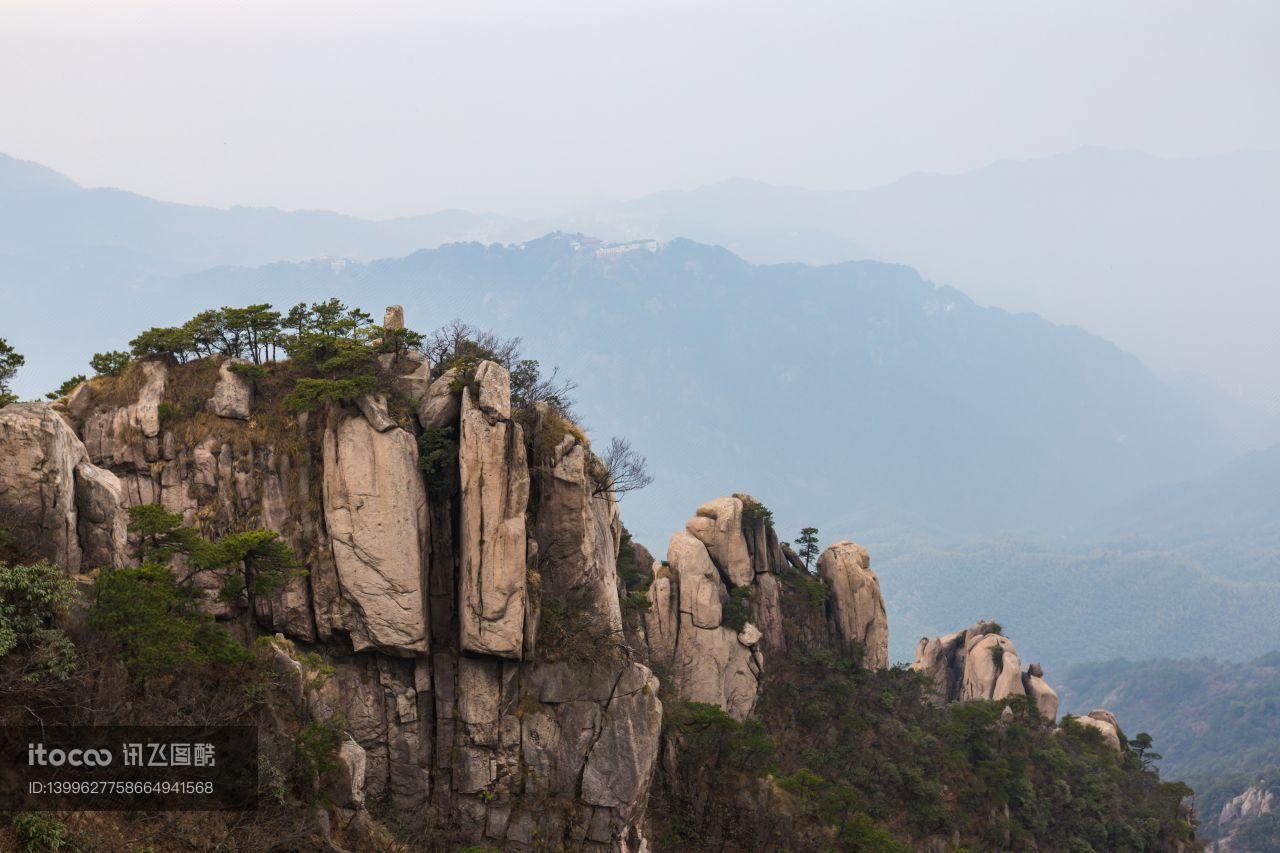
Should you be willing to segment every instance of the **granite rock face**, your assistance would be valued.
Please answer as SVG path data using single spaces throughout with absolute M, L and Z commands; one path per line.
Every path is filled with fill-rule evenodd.
M 860 648 L 864 667 L 881 669 L 888 666 L 888 631 L 887 616 L 878 578 L 870 568 L 870 557 L 865 549 L 851 541 L 842 541 L 829 546 L 817 560 L 818 576 L 825 581 L 830 590 L 829 613 L 838 635 L 847 648 Z
M 206 404 L 209 411 L 220 417 L 244 420 L 250 418 L 253 395 L 252 386 L 248 379 L 233 370 L 236 365 L 245 365 L 250 363 L 244 360 L 228 358 L 222 361 L 219 367 L 219 375 L 212 396 Z
M 418 453 L 413 436 L 401 429 L 380 432 L 363 417 L 346 417 L 324 432 L 324 515 L 342 598 L 349 607 L 345 626 L 357 651 L 376 647 L 396 654 L 427 651 L 426 580 L 429 535 L 427 498 L 417 463 Z
M 929 674 L 936 686 L 936 698 L 941 702 L 983 700 L 997 701 L 1011 696 L 1026 695 L 1031 697 L 1043 716 L 1052 721 L 1056 720 L 1058 709 L 1058 696 L 1043 678 L 1043 672 L 1038 664 L 1032 664 L 1024 673 L 1020 657 L 1012 641 L 1002 635 L 997 623 L 981 621 L 967 629 L 935 638 L 922 638 L 918 643 L 912 669 Z
M 503 367 L 483 361 L 476 371 L 481 383 L 478 403 L 472 400 L 471 389 L 463 389 L 459 461 L 462 489 L 459 551 L 460 567 L 460 611 L 461 649 L 513 659 L 522 658 L 526 607 L 526 512 L 529 494 L 529 480 L 522 428 L 510 420 L 509 377 Z
M 100 566 L 119 565 L 127 558 L 125 527 L 127 518 L 119 480 L 109 471 L 96 467 L 89 460 L 85 445 L 59 413 L 46 403 L 14 403 L 0 410 L 0 514 L 8 530 L 18 538 L 17 544 L 73 572 Z

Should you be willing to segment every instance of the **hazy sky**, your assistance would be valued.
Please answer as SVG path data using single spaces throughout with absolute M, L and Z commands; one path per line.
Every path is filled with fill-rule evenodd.
M 1275 46 L 1280 43 L 1280 4 L 1272 2 L 831 2 L 500 2 L 338 2 L 255 0 L 209 3 L 138 0 L 0 0 L 0 151 L 49 165 L 88 185 L 116 185 L 172 201 L 327 208 L 385 217 L 457 206 L 524 214 L 554 212 L 577 203 L 695 185 L 735 175 L 809 187 L 842 188 L 881 182 L 918 170 L 959 171 L 998 159 L 1041 156 L 1089 143 L 1180 156 L 1280 146 Z

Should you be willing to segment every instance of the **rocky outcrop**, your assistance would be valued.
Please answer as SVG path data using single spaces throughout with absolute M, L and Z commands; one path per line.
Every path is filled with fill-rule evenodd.
M 244 359 L 224 359 L 219 366 L 218 379 L 211 398 L 207 402 L 207 410 L 220 417 L 244 420 L 249 418 L 251 413 L 253 390 L 249 380 L 235 371 L 234 366 L 249 364 Z
M 1086 716 L 1073 718 L 1076 724 L 1097 730 L 1101 735 L 1104 743 L 1112 749 L 1118 752 L 1124 749 L 1125 742 L 1117 720 L 1113 714 L 1105 710 L 1093 710 Z
M 1225 803 L 1218 817 L 1219 826 L 1224 827 L 1241 820 L 1255 817 L 1272 812 L 1277 807 L 1277 800 L 1274 791 L 1261 785 L 1253 785 L 1240 794 L 1232 798 Z
M 887 616 L 878 578 L 870 568 L 870 557 L 865 549 L 851 541 L 842 541 L 829 546 L 820 556 L 817 564 L 818 574 L 830 589 L 828 611 L 836 633 L 846 648 L 859 649 L 861 653 L 863 665 L 869 668 L 885 668 L 888 664 L 888 631 Z
M 417 400 L 417 418 L 423 429 L 441 429 L 457 422 L 460 413 L 461 403 L 460 394 L 454 390 L 458 380 L 458 373 L 456 369 L 450 369 L 431 381 L 425 393 Z
M 80 403 L 79 408 L 88 409 L 80 434 L 91 459 L 98 467 L 109 468 L 121 480 L 126 501 L 131 505 L 158 502 L 160 489 L 154 478 L 151 463 L 162 458 L 160 410 L 167 384 L 169 368 L 164 362 L 149 360 L 133 364 L 115 383 L 121 391 L 132 387 L 133 393 L 126 403 L 115 403 L 109 400 L 99 400 L 96 392 L 88 391 L 89 403 Z
M 671 538 L 667 558 L 678 587 L 677 637 L 672 657 L 668 663 L 672 687 L 682 699 L 719 705 L 735 719 L 746 719 L 755 707 L 764 660 L 757 646 L 760 638 L 758 631 L 740 638 L 741 629 L 722 624 L 727 593 L 718 571 L 704 545 L 689 533 L 677 533 Z M 744 641 L 752 638 L 756 641 L 749 645 Z
M 981 620 L 969 629 L 933 638 L 923 638 L 918 642 L 916 656 L 911 668 L 929 675 L 933 679 L 937 699 L 942 702 L 982 700 L 997 701 L 1011 696 L 1028 695 L 1034 700 L 1042 715 L 1052 721 L 1056 719 L 1058 708 L 1058 696 L 1043 678 L 1043 672 L 1038 664 L 1033 664 L 1024 673 L 1015 645 L 1000 633 L 999 625 Z
M 522 428 L 510 418 L 509 374 L 497 364 L 482 362 L 476 372 L 479 389 L 474 400 L 471 388 L 463 389 L 459 462 L 462 490 L 459 553 L 460 565 L 460 613 L 461 649 L 515 659 L 522 657 L 526 606 L 526 511 L 529 494 L 529 480 Z
M 357 651 L 373 647 L 396 653 L 424 652 L 427 648 L 426 574 L 429 536 L 427 498 L 417 463 L 417 446 L 412 435 L 399 429 L 380 432 L 363 417 L 345 417 L 325 431 L 323 449 L 324 471 L 324 518 L 330 539 L 342 605 L 338 617 Z
M 1043 671 L 1039 664 L 1032 664 L 1022 676 L 1024 692 L 1033 700 L 1042 714 L 1051 721 L 1056 721 L 1059 708 L 1059 697 L 1043 678 Z
M 588 607 L 615 637 L 622 633 L 622 617 L 619 603 L 617 561 L 622 529 L 616 496 L 599 488 L 599 472 L 592 472 L 599 464 L 575 427 L 543 403 L 536 406 L 535 434 L 560 439 L 536 470 L 539 500 L 535 537 L 538 544 L 536 559 L 543 598 L 574 602 L 576 611 Z
M 743 532 L 743 502 L 738 496 L 718 498 L 703 504 L 686 524 L 686 531 L 702 543 L 713 562 L 730 585 L 737 587 L 747 586 L 753 582 L 755 574 Z
M 85 445 L 62 417 L 47 403 L 14 403 L 0 410 L 0 524 L 14 536 L 18 545 L 73 572 L 104 565 L 119 565 L 126 557 L 126 515 L 122 500 L 120 481 L 110 472 L 91 465 Z

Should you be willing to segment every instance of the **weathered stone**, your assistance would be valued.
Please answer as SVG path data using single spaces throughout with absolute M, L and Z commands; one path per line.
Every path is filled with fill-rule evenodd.
M 460 393 L 454 390 L 453 386 L 458 377 L 457 368 L 452 368 L 431 382 L 426 393 L 419 401 L 417 412 L 418 421 L 423 429 L 436 429 L 445 427 L 457 422 L 460 413 L 461 399 Z
M 91 464 L 86 457 L 74 468 L 77 520 L 77 532 L 82 551 L 82 563 L 85 567 L 120 566 L 127 560 L 127 514 L 124 508 L 121 483 L 113 473 Z
M 399 305 L 393 305 L 387 307 L 384 314 L 383 328 L 389 331 L 402 331 L 405 327 L 405 318 L 403 306 Z
M 342 596 L 351 608 L 351 623 L 346 625 L 356 650 L 373 647 L 399 653 L 424 652 L 428 645 L 425 582 L 428 559 L 428 526 L 427 499 L 418 466 L 417 444 L 412 435 L 399 428 L 377 433 L 364 418 L 346 418 L 324 432 L 324 511 Z
M 368 423 L 378 432 L 385 432 L 396 427 L 396 422 L 389 415 L 385 396 L 381 394 L 366 394 L 359 396 L 356 400 L 357 406 Z
M 886 612 L 878 578 L 870 568 L 870 557 L 865 549 L 851 541 L 840 541 L 826 548 L 818 560 L 818 574 L 827 584 L 830 590 L 830 614 L 837 635 L 846 646 L 861 649 L 864 667 L 880 669 L 888 666 L 888 628 Z
M 530 486 L 521 426 L 501 419 L 491 423 L 483 410 L 472 403 L 470 390 L 464 390 L 459 457 L 461 481 L 460 602 L 461 647 L 467 651 L 518 659 L 522 656 L 526 602 L 526 510 Z M 490 401 L 494 411 L 503 409 Z
M 961 701 L 978 700 L 998 700 L 1008 696 L 1024 694 L 1021 677 L 1021 663 L 1012 642 L 998 634 L 992 633 L 972 638 L 967 645 L 967 651 L 960 697 Z
M 395 392 L 416 406 L 420 404 L 427 395 L 432 383 L 430 362 L 424 354 L 411 350 L 407 350 L 397 354 L 388 353 L 380 356 L 379 360 L 382 367 L 393 375 L 392 386 Z
M 464 657 L 458 659 L 457 715 L 464 727 L 463 732 L 468 742 L 478 745 L 497 748 L 498 742 L 500 707 L 499 661 Z
M 742 645 L 750 647 L 759 643 L 762 637 L 762 633 L 752 624 L 748 622 L 738 634 L 738 640 Z
M 361 808 L 365 801 L 365 779 L 368 763 L 367 752 L 354 740 L 348 735 L 341 744 L 335 757 L 334 766 L 326 791 L 333 804 L 342 807 Z
M 916 658 L 911 668 L 929 674 L 937 686 L 937 699 L 943 702 L 977 699 L 997 699 L 1024 693 L 1021 664 L 1012 642 L 998 634 L 999 626 L 991 622 L 981 621 L 967 629 L 935 638 L 922 638 L 917 645 Z
M 481 361 L 475 370 L 475 383 L 478 388 L 477 406 L 485 413 L 493 417 L 507 419 L 511 418 L 511 394 L 510 373 L 500 365 L 491 361 Z
M 89 462 L 85 446 L 64 419 L 47 403 L 17 403 L 0 410 L 0 518 L 19 544 L 72 572 L 88 566 L 118 564 L 125 556 L 124 524 L 125 514 L 120 502 L 120 482 L 111 472 L 96 468 Z
M 754 580 L 755 573 L 742 529 L 743 502 L 738 497 L 721 497 L 703 504 L 686 524 L 686 530 L 705 545 L 711 559 L 733 586 L 747 586 Z
M 567 431 L 547 463 L 538 469 L 538 491 L 540 498 L 536 535 L 539 546 L 537 564 L 545 596 L 561 600 L 570 600 L 592 609 L 614 635 L 622 632 L 616 561 L 621 531 L 617 503 L 608 494 L 599 494 L 588 470 L 588 449 Z M 550 430 L 562 417 L 543 405 L 539 410 L 538 431 Z
M 706 547 L 690 534 L 683 532 L 672 535 L 668 550 L 668 563 L 679 582 L 679 611 L 688 614 L 692 625 L 699 628 L 712 629 L 721 625 L 723 600 L 727 594 Z
M 83 431 L 84 442 L 93 463 L 105 467 L 126 466 L 147 467 L 146 455 L 137 453 L 139 445 L 137 438 L 148 439 L 158 438 L 160 431 L 159 407 L 167 384 L 168 369 L 162 361 L 143 361 L 130 366 L 129 371 L 137 371 L 140 384 L 135 402 L 119 407 L 96 410 L 86 418 Z
M 1093 710 L 1087 716 L 1074 718 L 1076 723 L 1091 728 L 1095 729 L 1101 733 L 1104 743 L 1110 748 L 1118 752 L 1122 751 L 1121 739 L 1119 726 L 1113 714 L 1104 710 Z
M 1032 665 L 1022 677 L 1024 691 L 1035 703 L 1042 715 L 1052 722 L 1056 721 L 1059 708 L 1059 698 L 1057 694 L 1043 678 L 1035 672 L 1041 668 L 1037 665 Z
M 645 637 L 651 661 L 664 668 L 670 665 L 674 657 L 678 633 L 679 615 L 678 604 L 671 570 L 655 560 L 651 565 L 652 581 L 647 592 L 651 607 L 644 613 Z
M 245 359 L 229 358 L 222 361 L 219 367 L 219 376 L 212 395 L 207 404 L 208 410 L 219 417 L 244 420 L 250 418 L 253 392 L 252 385 L 248 379 L 236 373 L 232 368 L 236 365 L 250 364 Z

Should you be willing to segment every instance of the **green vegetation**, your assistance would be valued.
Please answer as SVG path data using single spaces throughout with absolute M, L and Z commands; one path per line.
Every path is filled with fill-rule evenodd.
M 742 497 L 743 504 L 742 517 L 743 530 L 753 530 L 760 527 L 773 526 L 773 513 L 768 507 L 756 500 L 746 497 Z
M 50 679 L 65 679 L 75 670 L 77 658 L 74 646 L 58 625 L 72 599 L 74 585 L 58 567 L 45 561 L 27 565 L 0 564 L 0 658 L 6 658 L 6 672 L 18 672 L 24 681 L 34 683 Z
M 1190 826 L 1177 820 L 1179 803 L 1191 790 L 1179 783 L 1164 783 L 1134 755 L 1118 756 L 1105 747 L 1093 730 L 1069 726 L 1057 735 L 1025 699 L 935 707 L 927 701 L 925 678 L 905 670 L 867 671 L 852 662 L 818 655 L 788 665 L 770 678 L 756 723 L 736 724 L 705 711 L 694 715 L 696 740 L 684 734 L 690 712 L 676 708 L 670 727 L 683 732 L 676 740 L 679 764 L 692 776 L 689 782 L 659 793 L 664 801 L 654 814 L 671 815 L 666 832 L 706 850 L 722 841 L 747 845 L 763 832 L 784 833 L 777 843 L 803 849 L 917 850 L 926 839 L 959 833 L 963 843 L 977 849 L 1154 850 L 1191 836 Z M 791 798 L 791 807 L 802 820 L 785 830 L 763 802 L 757 814 L 736 812 L 731 791 L 747 791 L 770 773 Z M 1005 706 L 1014 709 L 1013 721 L 1000 720 Z
M 741 631 L 750 618 L 753 595 L 753 587 L 736 587 L 730 591 L 728 601 L 723 605 L 721 624 L 735 631 Z
M 1241 663 L 1202 658 L 1193 660 L 1115 661 L 1074 666 L 1065 673 L 1063 695 L 1073 708 L 1081 711 L 1104 705 L 1136 728 L 1141 727 L 1160 744 L 1160 768 L 1165 775 L 1186 780 L 1197 792 L 1197 810 L 1212 836 L 1212 823 L 1226 802 L 1253 785 L 1275 789 L 1280 797 L 1280 680 L 1280 651 Z M 1141 733 L 1130 742 L 1137 755 L 1150 760 L 1151 752 L 1142 749 Z M 1267 849 L 1241 844 L 1238 849 Z
M 130 353 L 119 351 L 110 351 L 103 353 L 95 353 L 90 360 L 90 365 L 97 376 L 121 376 L 132 362 Z
M 201 592 L 190 582 L 198 574 L 214 570 L 223 574 L 221 596 L 232 601 L 245 591 L 255 595 L 270 595 L 279 589 L 290 577 L 304 573 L 289 547 L 272 531 L 256 530 L 232 533 L 212 542 L 182 523 L 182 517 L 153 504 L 130 508 L 129 531 L 135 536 L 138 566 L 102 569 L 94 582 L 89 622 L 114 640 L 127 666 L 141 677 L 194 664 L 239 664 L 250 659 L 244 648 L 199 607 Z M 189 570 L 179 579 L 168 563 L 181 554 Z
M 81 384 L 88 379 L 85 375 L 79 374 L 64 381 L 56 390 L 45 393 L 46 398 L 52 400 L 60 399 L 67 396 Z
M 69 839 L 69 832 L 64 824 L 51 815 L 41 812 L 20 812 L 13 818 L 13 826 L 22 853 L 43 853 L 61 850 L 67 846 Z
M 798 547 L 797 554 L 804 562 L 806 570 L 812 571 L 812 567 L 820 552 L 818 534 L 818 529 L 813 527 L 804 527 L 795 541 Z
M 24 357 L 13 349 L 4 339 L 0 339 L 0 408 L 16 401 L 17 397 L 11 393 L 10 384 L 17 371 L 25 362 Z
M 419 450 L 419 467 L 423 470 L 428 489 L 435 493 L 443 493 L 452 490 L 451 486 L 456 478 L 458 444 L 454 436 L 456 430 L 453 426 L 427 428 L 418 438 Z
M 301 776 L 313 785 L 321 776 L 336 767 L 336 756 L 344 738 L 343 729 L 345 721 L 339 717 L 321 721 L 313 720 L 302 727 L 295 738 L 295 751 Z

